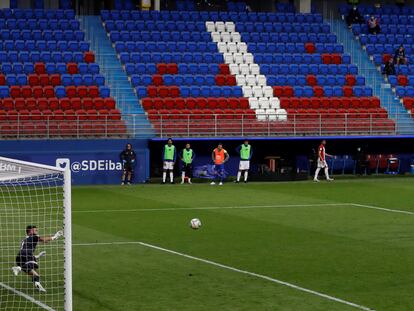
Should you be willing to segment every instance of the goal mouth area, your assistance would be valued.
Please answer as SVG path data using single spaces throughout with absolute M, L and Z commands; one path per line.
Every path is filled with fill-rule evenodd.
M 69 169 L 7 158 L 0 156 L 0 305 L 2 310 L 3 304 L 6 310 L 42 310 L 72 310 L 72 286 L 71 249 L 71 182 Z M 26 228 L 29 224 L 37 227 L 39 236 L 44 238 L 35 243 L 26 233 Z M 40 275 L 39 279 L 32 277 L 28 271 L 34 271 Z M 63 237 L 53 238 L 60 231 L 64 231 Z M 41 287 L 34 283 L 40 281 Z M 40 288 L 44 288 L 47 292 L 42 292 Z M 19 267 L 18 273 L 14 268 Z M 42 256 L 36 256 L 45 252 Z

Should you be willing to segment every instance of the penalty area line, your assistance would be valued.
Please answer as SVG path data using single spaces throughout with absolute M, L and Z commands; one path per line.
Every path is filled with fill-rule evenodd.
M 143 242 L 137 241 L 128 241 L 124 242 L 80 243 L 76 243 L 72 246 L 88 246 L 111 245 L 140 245 L 149 248 L 168 253 L 182 257 L 214 266 L 235 272 L 242 274 L 247 275 L 268 281 L 294 289 L 303 292 L 316 296 L 339 303 L 353 307 L 361 310 L 370 311 L 374 311 L 374 309 L 348 301 L 316 291 L 303 287 L 287 282 L 274 278 L 264 275 L 240 269 L 230 266 L 215 262 L 210 260 L 197 257 L 158 246 L 151 244 Z
M 26 294 L 7 285 L 1 282 L 0 281 L 0 286 L 12 292 L 17 295 L 22 297 L 44 309 L 44 310 L 51 311 L 56 311 L 56 310 L 41 302 Z

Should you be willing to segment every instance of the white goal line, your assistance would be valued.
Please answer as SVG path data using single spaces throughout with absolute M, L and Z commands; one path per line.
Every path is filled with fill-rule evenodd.
M 5 284 L 1 282 L 0 281 L 0 286 L 10 291 L 19 296 L 20 296 L 44 309 L 44 310 L 51 311 L 56 311 L 56 310 L 43 303 L 28 295 Z
M 94 210 L 72 210 L 72 213 L 117 213 L 140 212 L 163 211 L 175 211 L 198 210 L 209 210 L 232 209 L 244 209 L 267 208 L 280 208 L 309 207 L 350 206 L 360 208 L 364 208 L 378 210 L 386 212 L 391 212 L 410 215 L 414 215 L 414 212 L 401 210 L 384 208 L 376 206 L 371 205 L 367 205 L 355 203 L 343 202 L 345 203 L 326 203 L 304 204 L 293 204 L 271 205 L 261 205 L 239 206 L 221 206 L 199 207 L 177 208 L 165 208 L 123 209 L 110 209 L 106 210 L 102 209 Z
M 374 311 L 374 309 L 339 298 L 316 291 L 303 287 L 284 281 L 264 275 L 240 269 L 213 261 L 193 256 L 187 254 L 164 248 L 151 244 L 138 241 L 128 241 L 124 242 L 121 241 L 117 242 L 110 242 L 82 243 L 76 243 L 72 246 L 90 246 L 113 245 L 140 245 L 149 248 L 168 253 L 179 256 L 196 261 L 202 262 L 207 264 L 228 270 L 239 273 L 251 276 L 284 286 L 292 288 L 298 291 L 304 292 L 309 294 L 339 303 L 347 305 L 361 310 L 370 311 Z

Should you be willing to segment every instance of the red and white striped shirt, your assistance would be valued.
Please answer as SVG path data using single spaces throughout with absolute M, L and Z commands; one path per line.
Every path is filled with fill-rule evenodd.
M 319 147 L 319 158 L 321 161 L 325 161 L 325 148 L 323 144 L 322 143 Z

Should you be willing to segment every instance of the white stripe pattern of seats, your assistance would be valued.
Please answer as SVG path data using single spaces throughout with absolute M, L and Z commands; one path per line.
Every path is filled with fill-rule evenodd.
M 230 73 L 236 77 L 237 85 L 242 86 L 243 95 L 249 99 L 249 105 L 251 109 L 255 110 L 256 114 L 258 120 L 287 120 L 287 115 L 286 110 L 280 108 L 280 99 L 274 96 L 272 87 L 267 85 L 267 81 L 265 76 L 260 74 L 260 66 L 254 62 L 254 55 L 248 52 L 248 47 L 247 43 L 241 41 L 241 34 L 235 31 L 235 24 L 232 22 L 214 21 L 206 21 L 206 30 L 211 33 L 212 40 L 217 43 L 218 51 L 223 54 L 224 62 L 229 65 Z

